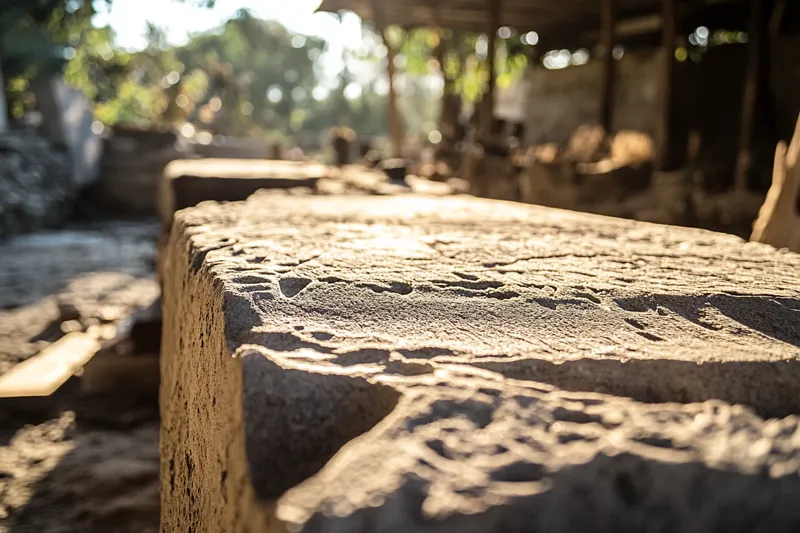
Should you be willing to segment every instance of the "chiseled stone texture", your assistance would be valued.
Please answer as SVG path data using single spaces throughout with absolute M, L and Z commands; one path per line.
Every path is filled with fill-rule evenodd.
M 236 205 L 208 203 L 178 213 L 168 250 L 162 359 L 162 531 L 227 531 L 724 531 L 747 524 L 747 530 L 795 531 L 800 525 L 800 431 L 794 415 L 800 406 L 800 256 L 724 235 L 472 198 L 257 195 Z

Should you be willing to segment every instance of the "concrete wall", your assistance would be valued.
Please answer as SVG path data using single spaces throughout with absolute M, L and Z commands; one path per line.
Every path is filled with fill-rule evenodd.
M 529 70 L 527 84 L 529 89 L 527 119 L 529 143 L 553 142 L 566 142 L 577 126 L 598 123 L 600 102 L 601 62 L 594 60 L 582 66 L 575 66 L 560 70 L 547 70 L 539 66 Z M 618 70 L 618 80 L 616 88 L 616 102 L 613 124 L 614 129 L 635 129 L 654 134 L 656 130 L 656 110 L 659 104 L 658 96 L 659 68 L 661 51 L 647 52 L 628 52 L 616 63 Z

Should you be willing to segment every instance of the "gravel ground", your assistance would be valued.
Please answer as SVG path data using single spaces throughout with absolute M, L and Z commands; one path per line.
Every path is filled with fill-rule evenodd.
M 71 314 L 79 310 L 84 321 L 106 320 L 148 301 L 158 289 L 152 279 L 155 257 L 155 242 L 158 230 L 158 223 L 103 223 L 57 231 L 47 231 L 17 237 L 0 244 L 0 375 L 19 362 L 37 353 L 48 344 L 58 339 L 64 333 L 60 329 L 62 310 Z
M 90 397 L 82 395 L 74 379 L 46 401 L 20 400 L 0 403 L 0 533 L 51 533 L 73 531 L 96 533 L 158 532 L 159 517 L 158 473 L 158 420 L 156 400 L 144 401 L 119 395 Z M 104 223 L 20 236 L 0 244 L 0 375 L 71 330 L 98 323 L 112 322 L 152 301 L 159 291 L 153 276 L 157 223 Z

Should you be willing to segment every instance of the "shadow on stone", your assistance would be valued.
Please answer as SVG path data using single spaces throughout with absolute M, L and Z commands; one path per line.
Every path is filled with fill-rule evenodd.
M 754 362 L 710 362 L 699 364 L 694 362 L 666 359 L 633 359 L 625 361 L 583 358 L 559 363 L 538 359 L 521 359 L 506 361 L 475 361 L 472 365 L 499 373 L 509 378 L 542 382 L 570 391 L 588 391 L 632 398 L 644 403 L 692 403 L 718 399 L 729 403 L 749 406 L 763 418 L 782 417 L 800 413 L 800 396 L 798 392 L 800 381 L 800 361 Z
M 6 523 L 8 533 L 55 533 L 64 529 L 94 533 L 116 532 L 121 533 L 156 533 L 159 528 L 159 468 L 157 415 L 151 410 L 146 422 L 141 421 L 123 431 L 103 429 L 78 413 L 76 422 L 65 410 L 59 417 L 35 426 L 26 427 L 19 432 L 21 441 L 10 444 L 5 452 L 19 463 L 27 463 L 25 470 L 44 473 L 40 479 L 11 478 L 6 486 L 10 494 L 26 489 L 33 492 L 22 508 L 11 510 Z M 114 410 L 101 400 L 93 408 L 98 411 Z M 123 417 L 122 410 L 116 409 L 116 415 Z
M 300 369 L 285 368 L 256 351 L 244 357 L 244 403 L 247 458 L 252 482 L 258 497 L 267 500 L 275 499 L 291 488 L 314 475 L 347 443 L 370 430 L 387 416 L 395 407 L 401 394 L 389 386 L 372 383 L 361 377 L 330 374 L 319 374 Z
M 647 297 L 616 299 L 616 303 L 624 310 L 632 312 L 641 312 L 656 311 L 660 306 L 672 311 L 695 324 L 711 330 L 719 329 L 703 317 L 705 309 L 714 309 L 745 327 L 782 342 L 800 347 L 800 300 L 793 298 L 787 298 L 767 296 L 742 296 L 723 294 L 715 294 L 704 296 L 685 296 L 655 295 Z
M 548 488 L 541 493 L 511 505 L 514 511 L 497 509 L 509 523 L 504 524 L 503 531 L 603 532 L 684 531 L 753 531 L 790 532 L 800 529 L 800 509 L 795 503 L 800 497 L 800 478 L 791 474 L 775 477 L 758 473 L 748 473 L 715 469 L 699 462 L 681 463 L 664 462 L 628 453 L 612 456 L 600 453 L 587 463 L 561 469 L 547 480 Z

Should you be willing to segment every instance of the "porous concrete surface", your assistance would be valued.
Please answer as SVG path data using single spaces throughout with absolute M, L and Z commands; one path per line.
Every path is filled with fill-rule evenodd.
M 413 176 L 406 176 L 406 183 L 391 182 L 386 173 L 359 165 L 349 165 L 338 168 L 307 162 L 210 159 L 177 160 L 166 168 L 161 186 L 160 213 L 164 230 L 158 243 L 158 277 L 163 278 L 165 251 L 175 211 L 196 205 L 204 201 L 229 201 L 244 200 L 251 195 L 282 195 L 287 196 L 310 195 L 380 195 L 423 194 L 435 196 L 452 195 L 459 188 L 464 189 L 464 184 L 439 183 Z
M 800 512 L 789 503 L 800 497 L 800 431 L 798 425 L 800 318 L 800 256 L 721 234 L 464 197 L 334 197 L 257 195 L 240 204 L 207 204 L 179 213 L 170 243 L 165 292 L 165 336 L 162 348 L 162 529 L 204 531 L 709 531 L 748 523 L 748 529 L 792 531 L 800 527 Z

